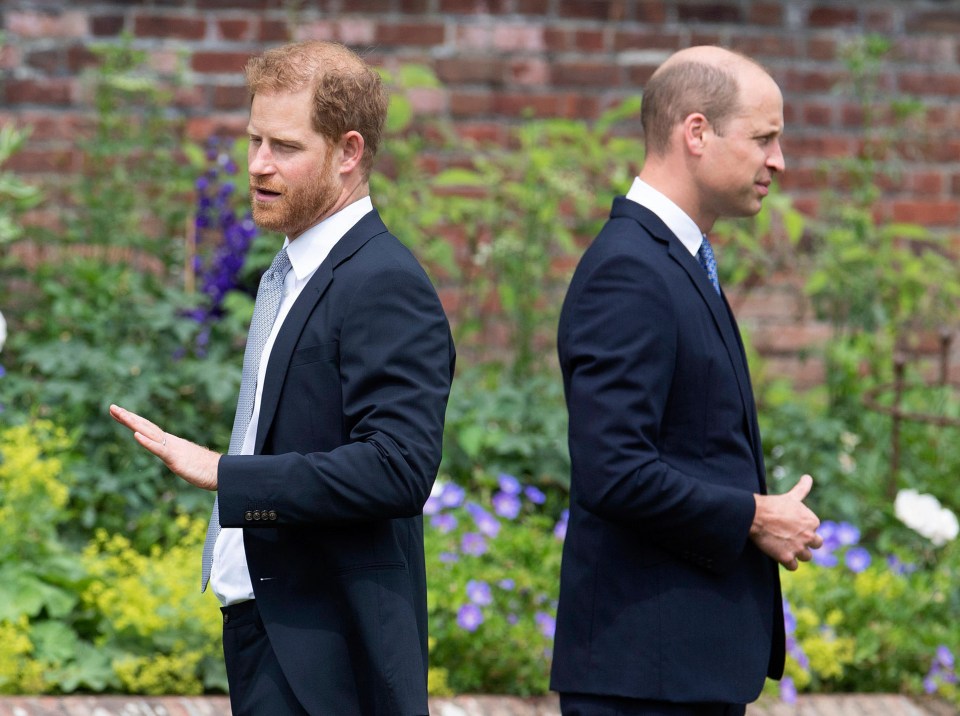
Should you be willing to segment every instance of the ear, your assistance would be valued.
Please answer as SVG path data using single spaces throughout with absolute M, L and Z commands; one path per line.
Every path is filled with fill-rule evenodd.
M 682 124 L 683 132 L 683 142 L 689 153 L 695 156 L 700 156 L 703 152 L 710 126 L 709 120 L 701 113 L 692 113 L 684 119 Z
M 364 152 L 365 144 L 362 134 L 354 130 L 350 130 L 343 135 L 340 142 L 340 155 L 339 171 L 342 175 L 351 173 L 359 167 Z

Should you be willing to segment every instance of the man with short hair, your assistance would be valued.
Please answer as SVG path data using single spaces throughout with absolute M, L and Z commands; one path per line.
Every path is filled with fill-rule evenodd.
M 224 456 L 183 439 L 114 404 L 110 415 L 134 432 L 136 440 L 190 484 L 217 492 L 203 563 L 203 588 L 208 580 L 223 605 L 225 655 L 233 715 L 417 716 L 427 714 L 427 619 L 422 510 L 438 470 L 445 408 L 454 369 L 454 349 L 446 319 L 435 290 L 415 258 L 385 227 L 369 198 L 369 176 L 385 120 L 387 101 L 379 76 L 349 49 L 334 43 L 312 42 L 282 46 L 250 60 L 245 70 L 251 95 L 248 165 L 253 216 L 259 226 L 287 234 L 285 243 L 260 285 L 244 358 L 244 370 L 229 454 Z
M 773 79 L 751 59 L 717 47 L 695 47 L 675 53 L 654 74 L 645 89 L 641 116 L 648 150 L 644 167 L 626 197 L 615 198 L 609 221 L 581 259 L 566 296 L 559 324 L 558 348 L 569 415 L 569 443 L 572 467 L 570 517 L 564 550 L 551 688 L 559 692 L 564 716 L 735 716 L 760 694 L 765 678 L 782 676 L 785 643 L 778 563 L 795 570 L 821 543 L 817 518 L 803 503 L 812 483 L 806 474 L 787 495 L 767 496 L 762 451 L 746 359 L 736 323 L 718 283 L 715 259 L 706 236 L 718 218 L 756 215 L 775 175 L 785 168 L 779 140 L 783 129 L 782 97 Z

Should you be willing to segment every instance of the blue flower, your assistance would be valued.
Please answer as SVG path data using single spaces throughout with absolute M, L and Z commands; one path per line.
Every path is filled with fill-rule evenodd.
M 487 550 L 487 545 L 485 537 L 482 534 L 472 532 L 463 534 L 461 540 L 461 550 L 466 554 L 476 556 L 483 555 Z
M 533 486 L 524 487 L 524 493 L 529 501 L 535 504 L 540 505 L 544 504 L 546 500 L 546 495 L 539 489 Z
M 479 607 L 472 603 L 467 602 L 459 609 L 457 617 L 457 623 L 460 627 L 469 632 L 473 632 L 484 622 L 484 617 L 482 612 Z
M 460 506 L 463 502 L 465 495 L 465 489 L 454 483 L 446 483 L 443 488 L 439 496 L 441 505 L 446 508 L 455 508 Z
M 498 483 L 501 490 L 506 493 L 513 495 L 519 495 L 521 491 L 521 485 L 517 479 L 513 476 L 502 472 L 498 477 Z
M 466 592 L 469 600 L 473 603 L 479 606 L 486 606 L 492 603 L 493 599 L 490 587 L 486 582 L 475 580 L 469 580 L 466 586 Z
M 936 651 L 935 661 L 945 668 L 951 669 L 954 667 L 955 661 L 954 656 L 950 649 L 945 645 L 939 645 Z
M 455 563 L 459 561 L 459 557 L 456 553 L 452 552 L 442 552 L 439 556 L 439 560 L 444 563 L 449 563 L 447 564 Z
M 435 514 L 431 519 L 431 524 L 442 533 L 446 534 L 456 528 L 458 522 L 455 516 L 449 513 L 444 513 L 440 514 Z
M 471 502 L 466 505 L 467 511 L 472 517 L 479 531 L 488 537 L 494 538 L 498 535 L 500 528 L 500 524 L 497 519 L 478 504 Z
M 519 514 L 521 507 L 521 503 L 519 499 L 516 495 L 502 491 L 498 491 L 493 495 L 492 502 L 494 510 L 498 516 L 511 520 L 516 518 Z
M 812 561 L 816 564 L 823 567 L 836 567 L 840 560 L 832 550 L 828 550 L 825 543 L 821 548 L 812 550 Z
M 555 526 L 554 533 L 555 538 L 561 541 L 565 539 L 567 531 L 569 516 L 569 510 L 565 509 L 561 514 L 561 517 Z
M 4 377 L 6 375 L 6 371 L 3 365 L 1 363 L 0 366 L 0 378 Z
M 786 703 L 795 704 L 797 700 L 797 692 L 795 684 L 792 678 L 788 676 L 785 676 L 781 679 L 779 688 L 781 700 Z
M 857 573 L 863 572 L 871 564 L 871 557 L 868 551 L 861 547 L 853 547 L 845 554 L 845 562 L 847 566 L 852 572 Z
M 515 581 L 511 578 L 503 578 L 498 584 L 499 587 L 507 591 L 513 590 L 515 587 Z
M 836 539 L 840 546 L 850 546 L 858 544 L 860 537 L 860 530 L 852 524 L 847 522 L 842 522 L 837 525 L 835 532 Z
M 556 621 L 554 617 L 548 613 L 544 612 L 537 612 L 534 617 L 535 621 L 539 627 L 542 634 L 549 639 L 553 639 L 555 634 L 556 625 Z

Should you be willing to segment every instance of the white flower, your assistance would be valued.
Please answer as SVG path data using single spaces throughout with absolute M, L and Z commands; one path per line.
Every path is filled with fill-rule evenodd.
M 920 493 L 912 489 L 905 489 L 898 492 L 894 505 L 895 515 L 906 525 L 932 542 L 936 546 L 941 546 L 956 538 L 960 529 L 957 517 L 950 509 L 941 506 L 940 502 L 932 495 Z
M 0 351 L 2 351 L 3 346 L 5 342 L 7 335 L 7 328 L 5 319 L 1 311 L 0 314 Z

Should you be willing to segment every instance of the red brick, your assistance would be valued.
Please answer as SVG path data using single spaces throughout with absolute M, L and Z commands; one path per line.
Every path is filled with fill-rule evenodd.
M 842 8 L 821 6 L 813 8 L 809 11 L 807 18 L 807 23 L 810 27 L 819 28 L 833 28 L 843 26 L 853 25 L 857 23 L 857 10 L 854 8 Z
M 693 30 L 690 34 L 689 44 L 692 46 L 701 45 L 721 45 L 725 44 L 727 37 L 727 33 L 722 33 L 718 31 Z
M 50 12 L 32 11 L 19 12 L 15 11 L 8 11 L 3 19 L 5 24 L 5 31 L 13 36 L 48 39 L 53 38 L 77 38 L 84 37 L 88 30 L 88 18 L 86 14 L 78 11 L 65 11 L 51 10 Z
M 125 24 L 125 18 L 121 15 L 95 15 L 90 20 L 91 31 L 94 36 L 101 37 L 114 36 L 118 35 L 123 31 Z
M 784 24 L 784 6 L 778 3 L 762 2 L 758 2 L 752 4 L 748 12 L 748 22 L 758 25 L 767 26 L 778 26 Z
M 497 83 L 502 82 L 504 75 L 504 64 L 499 58 L 461 56 L 437 59 L 434 67 L 438 77 L 442 82 L 450 84 L 488 83 Z
M 527 85 L 539 87 L 548 86 L 551 82 L 551 65 L 546 60 L 531 58 L 511 62 L 508 70 L 509 78 L 513 84 Z
M 503 123 L 499 122 L 474 122 L 464 121 L 457 124 L 456 129 L 457 135 L 463 139 L 470 141 L 475 141 L 481 143 L 491 143 L 502 145 L 506 139 L 507 130 Z
M 493 95 L 489 92 L 474 92 L 454 91 L 451 96 L 450 101 L 450 108 L 451 114 L 455 117 L 475 117 L 479 115 L 486 115 L 490 114 L 493 108 Z
M 911 199 L 892 202 L 892 218 L 898 222 L 915 223 L 925 226 L 948 227 L 956 227 L 960 219 L 960 205 L 956 201 Z
M 828 324 L 810 322 L 787 324 L 781 323 L 759 327 L 751 332 L 751 337 L 754 347 L 763 354 L 772 355 L 794 354 L 806 350 L 821 347 L 827 342 L 832 335 L 832 330 Z
M 770 356 L 763 361 L 762 367 L 757 367 L 758 374 L 753 381 L 758 385 L 762 379 L 787 379 L 798 389 L 806 389 L 815 387 L 823 384 L 826 377 L 825 365 L 822 358 L 814 356 L 795 357 L 783 356 Z M 751 713 L 755 710 L 751 707 Z
M 824 188 L 824 180 L 823 171 L 819 169 L 806 167 L 792 167 L 791 156 L 786 156 L 787 171 L 780 177 L 779 182 L 781 188 L 788 192 L 798 190 L 815 190 Z
M 385 46 L 431 46 L 443 44 L 445 35 L 444 24 L 425 22 L 423 23 L 401 23 L 390 25 L 379 25 L 376 34 L 376 42 Z
M 72 74 L 78 74 L 86 69 L 96 67 L 100 65 L 100 58 L 85 44 L 83 45 L 74 45 L 67 49 L 67 66 Z
M 75 81 L 71 78 L 39 78 L 35 79 L 12 79 L 6 81 L 4 104 L 35 104 L 53 106 L 70 104 L 74 101 Z
M 561 87 L 568 86 L 591 87 L 599 86 L 610 87 L 617 87 L 622 84 L 620 67 L 612 64 L 601 62 L 555 62 L 552 68 L 553 84 Z
M 912 172 L 909 177 L 908 183 L 911 192 L 922 195 L 929 195 L 940 194 L 944 191 L 946 184 L 946 177 L 943 172 L 934 170 Z
M 503 12 L 505 8 L 504 0 L 440 0 L 440 12 L 447 14 L 499 14 Z M 352 3 L 351 10 L 353 10 Z
M 743 14 L 740 7 L 731 3 L 680 3 L 677 9 L 678 19 L 683 22 L 739 23 L 743 21 Z
M 598 30 L 577 30 L 574 35 L 574 45 L 577 50 L 587 52 L 600 52 L 608 50 L 609 32 Z
M 550 93 L 538 94 L 521 94 L 506 93 L 493 96 L 493 109 L 497 113 L 512 117 L 523 117 L 529 115 L 536 117 L 557 117 L 573 119 L 591 119 L 596 117 L 599 107 L 598 101 L 594 98 L 573 94 Z
M 681 48 L 680 36 L 673 32 L 662 32 L 653 29 L 649 30 L 638 30 L 618 31 L 614 36 L 613 45 L 616 52 L 635 50 L 660 49 L 668 51 L 675 51 Z
M 960 76 L 950 73 L 930 73 L 904 72 L 898 76 L 898 89 L 903 92 L 912 94 L 953 96 L 960 95 Z
M 39 50 L 28 53 L 25 58 L 26 65 L 43 73 L 50 75 L 59 74 L 65 64 L 64 59 L 64 53 L 62 48 L 50 48 L 52 49 Z
M 838 57 L 837 41 L 835 39 L 826 37 L 811 37 L 807 41 L 806 57 L 811 60 L 832 61 Z
M 379 14 L 393 11 L 393 5 L 392 0 L 350 0 L 348 7 L 349 12 L 354 13 L 368 13 Z
M 869 9 L 865 11 L 864 26 L 869 32 L 884 33 L 892 33 L 895 28 L 895 21 L 893 13 L 890 9 Z
M 269 19 L 261 19 L 259 30 L 257 34 L 258 39 L 262 42 L 273 43 L 285 42 L 292 39 L 292 35 L 289 27 L 287 23 L 282 21 Z
M 204 10 L 215 10 L 219 9 L 228 10 L 285 10 L 285 0 L 195 0 L 197 9 Z M 315 0 L 311 3 L 311 7 L 320 12 L 328 10 L 329 2 L 324 0 Z
M 550 4 L 549 0 L 516 0 L 515 3 L 516 8 L 515 11 L 520 14 L 535 15 L 543 15 L 547 14 L 550 8 Z
M 252 23 L 246 19 L 219 19 L 217 22 L 218 35 L 222 38 L 231 41 L 249 40 L 254 38 Z
M 616 21 L 623 20 L 624 9 L 624 0 L 565 0 L 559 4 L 559 17 L 583 19 L 591 20 Z
M 846 127 L 861 127 L 865 120 L 865 110 L 861 105 L 847 104 L 841 108 L 841 124 Z
M 782 142 L 785 156 L 828 158 L 849 157 L 855 144 L 849 138 L 837 135 L 819 134 L 808 136 L 799 136 L 787 133 L 784 137 Z
M 233 73 L 240 74 L 250 56 L 250 53 L 232 52 L 213 52 L 205 51 L 195 53 L 191 60 L 191 66 L 194 71 L 201 73 Z
M 411 14 L 424 14 L 430 12 L 430 0 L 399 0 L 399 10 L 404 13 Z
M 632 65 L 627 70 L 627 76 L 626 81 L 629 86 L 645 86 L 657 68 L 657 65 Z
M 192 117 L 186 121 L 186 137 L 194 141 L 204 141 L 214 135 L 235 136 L 245 136 L 248 119 L 247 112 L 231 115 L 223 114 Z
M 649 24 L 663 24 L 666 20 L 666 3 L 661 0 L 639 0 L 635 4 L 635 20 L 642 23 Z
M 949 35 L 956 35 L 960 30 L 960 11 L 954 10 L 924 11 L 917 9 L 912 12 L 908 13 L 905 25 L 907 32 L 943 33 Z
M 59 173 L 75 171 L 76 165 L 74 152 L 70 149 L 36 149 L 26 146 L 16 153 L 5 163 L 4 168 L 14 172 L 28 174 L 32 173 L 55 172 Z
M 830 126 L 833 124 L 834 112 L 834 107 L 828 104 L 814 103 L 803 104 L 803 110 L 802 120 L 804 124 L 815 126 Z
M 571 30 L 565 29 L 559 29 L 555 27 L 545 27 L 543 34 L 544 48 L 551 52 L 564 52 L 573 49 L 575 46 L 574 34 Z
M 10 45 L 0 46 L 0 69 L 6 69 L 11 70 L 22 64 L 22 57 L 19 49 Z
M 791 69 L 784 74 L 783 87 L 786 91 L 805 92 L 829 92 L 848 76 L 841 71 Z
M 755 58 L 792 58 L 799 57 L 804 53 L 797 38 L 771 34 L 756 36 L 739 36 L 734 38 L 731 44 L 731 48 Z
M 143 37 L 153 37 L 172 38 L 186 40 L 198 40 L 203 39 L 206 33 L 206 22 L 202 19 L 195 16 L 146 14 L 135 16 L 134 21 L 134 34 Z

